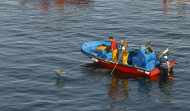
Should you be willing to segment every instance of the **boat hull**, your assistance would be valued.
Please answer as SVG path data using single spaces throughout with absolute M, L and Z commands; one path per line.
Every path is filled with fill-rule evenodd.
M 121 64 L 117 64 L 117 66 L 115 62 L 109 62 L 101 60 L 99 60 L 94 58 L 92 59 L 100 65 L 108 68 L 109 68 L 113 69 L 115 66 L 115 69 L 121 71 L 129 73 L 141 75 L 148 76 L 154 76 L 160 73 L 160 70 L 157 68 L 151 71 L 147 71 L 142 69 L 136 68 L 129 66 Z M 170 63 L 172 67 L 174 66 L 174 62 L 176 61 L 172 61 L 171 63 L 170 61 Z
M 115 66 L 115 69 L 121 71 L 135 74 L 148 76 L 152 76 L 156 75 L 160 73 L 159 69 L 157 68 L 152 71 L 146 71 L 142 69 L 136 68 L 129 66 L 121 64 L 117 64 L 117 67 L 115 62 L 113 63 L 114 62 L 109 62 L 101 60 L 96 60 L 95 63 L 96 61 L 99 65 L 113 69 Z

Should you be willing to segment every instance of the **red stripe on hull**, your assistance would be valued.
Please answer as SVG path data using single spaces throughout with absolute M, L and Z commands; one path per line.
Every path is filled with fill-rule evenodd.
M 146 74 L 149 73 L 148 71 L 145 71 L 141 69 L 136 68 L 124 65 L 118 64 L 115 69 L 118 70 L 130 73 L 141 75 L 149 76 L 153 76 L 160 73 L 160 70 L 159 72 L 158 68 L 150 72 L 150 73 L 151 74 Z M 99 60 L 98 63 L 98 64 L 106 67 L 114 69 L 112 68 L 114 68 L 116 64 L 114 63 L 103 61 Z M 148 72 L 146 73 L 144 72 Z
M 170 64 L 171 67 L 175 67 L 174 66 L 175 61 L 171 61 Z
M 150 77 L 151 76 L 153 76 L 159 74 L 160 72 L 157 67 L 155 70 L 151 71 Z

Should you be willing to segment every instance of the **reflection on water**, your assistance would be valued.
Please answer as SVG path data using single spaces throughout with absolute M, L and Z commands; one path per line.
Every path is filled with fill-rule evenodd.
M 53 22 L 50 21 L 56 22 L 55 21 L 57 22 L 52 25 L 56 24 L 56 27 L 62 27 L 65 25 L 61 23 L 64 23 L 66 17 L 69 17 L 71 21 L 71 17 L 73 19 L 84 19 L 90 16 L 88 14 L 88 9 L 89 9 L 93 2 L 90 0 L 22 0 L 20 4 L 23 8 L 23 12 L 26 14 L 30 16 L 29 20 L 33 21 L 37 21 L 44 22 L 49 24 Z M 41 14 L 41 17 L 35 15 L 36 11 L 37 12 Z M 36 9 L 35 14 L 34 11 L 29 8 L 33 8 Z M 49 25 L 47 26 L 52 26 L 50 25 Z
M 112 80 L 110 89 L 109 90 L 109 97 L 113 100 L 124 100 L 133 95 L 129 94 L 132 93 L 131 90 L 137 90 L 138 94 L 135 95 L 137 95 L 149 97 L 153 97 L 155 98 L 150 98 L 150 101 L 154 100 L 156 98 L 163 102 L 172 102 L 169 100 L 170 95 L 171 85 L 174 84 L 172 81 L 174 77 L 173 71 L 168 77 L 168 73 L 164 72 L 160 73 L 160 75 L 158 75 L 151 77 L 140 76 L 123 72 L 118 71 L 114 73 L 114 76 L 112 76 Z M 134 78 L 137 83 L 138 81 L 138 85 L 137 89 L 131 87 L 128 84 L 132 83 L 133 85 L 133 81 L 130 80 Z M 158 97 L 154 97 L 157 95 L 152 95 L 152 91 L 153 93 L 155 89 L 155 87 L 157 87 L 157 91 Z M 156 85 L 154 84 L 157 83 Z
M 77 6 L 72 8 L 74 8 L 73 10 L 77 8 L 85 9 L 87 7 L 85 6 L 90 6 L 92 2 L 89 0 L 23 0 L 21 3 L 22 6 L 29 7 L 33 7 L 39 9 L 41 9 L 45 11 L 51 11 L 55 12 L 53 11 L 63 12 L 67 10 L 68 10 L 68 6 Z M 74 14 L 72 13 L 66 13 L 69 14 Z
M 174 75 L 172 72 L 169 76 L 169 78 L 167 74 L 162 74 L 161 73 L 159 82 L 160 94 L 160 101 L 165 102 L 172 102 L 169 100 L 170 98 L 169 99 L 170 95 L 171 85 L 175 84 L 170 80 L 173 80 L 174 76 Z
M 128 84 L 128 80 L 126 79 L 118 79 L 114 76 L 112 76 L 111 89 L 110 87 L 109 93 L 109 97 L 113 99 L 113 100 L 117 100 L 119 96 L 120 98 L 119 99 L 121 100 L 125 100 L 128 96 L 128 90 L 127 92 L 128 88 L 127 90 Z
M 158 100 L 160 102 L 171 102 L 170 97 L 171 86 L 175 83 L 173 81 L 174 75 L 172 71 L 169 75 L 168 77 L 168 72 L 164 71 L 160 71 L 162 72 L 158 75 L 152 76 L 153 77 L 142 76 L 138 75 L 115 70 L 113 74 L 114 74 L 109 80 L 109 85 L 110 85 L 107 92 L 109 98 L 114 101 L 125 101 L 123 102 L 134 101 L 131 99 L 135 98 L 134 99 L 139 96 L 139 98 L 147 100 L 148 97 L 148 102 L 155 102 L 155 100 Z M 84 67 L 85 71 L 88 66 L 88 70 L 95 71 L 93 70 L 98 70 L 98 74 L 103 73 L 104 73 L 106 74 L 101 74 L 101 76 L 109 78 L 107 75 L 109 75 L 111 71 L 105 68 L 102 67 L 97 64 L 91 63 L 93 64 L 89 64 Z M 125 109 L 123 105 L 119 106 L 114 106 L 112 103 L 112 105 L 104 109 L 114 110 L 115 109 L 120 109 L 124 108 Z M 90 66 L 93 69 L 89 69 Z M 104 69 L 107 70 L 106 72 L 104 70 Z
M 187 7 L 190 3 L 190 0 L 162 0 L 162 6 L 164 10 L 163 13 L 165 14 L 169 14 L 169 12 L 173 10 L 171 10 L 171 5 L 173 4 L 177 4 L 179 8 L 178 15 L 179 16 L 184 16 L 186 12 L 187 8 Z
M 114 110 L 120 110 L 127 109 L 127 104 L 133 101 L 135 101 L 135 103 L 139 104 L 139 101 L 144 102 L 173 102 L 169 99 L 171 98 L 170 95 L 171 86 L 173 83 L 172 81 L 174 77 L 174 74 L 172 73 L 168 75 L 167 73 L 162 73 L 153 77 L 147 77 L 139 76 L 134 74 L 130 74 L 123 72 L 119 71 L 115 71 L 114 75 L 110 77 L 112 77 L 112 79 L 108 93 L 108 95 L 111 100 L 118 101 L 124 101 L 124 104 L 118 105 L 111 104 L 109 107 L 103 109 Z M 133 83 L 135 82 L 139 83 L 137 84 Z M 138 101 L 136 101 L 136 98 L 138 98 Z
M 58 78 L 57 79 L 57 80 L 55 84 L 55 86 L 58 90 L 64 88 L 65 84 L 69 79 L 64 78 L 60 77 Z

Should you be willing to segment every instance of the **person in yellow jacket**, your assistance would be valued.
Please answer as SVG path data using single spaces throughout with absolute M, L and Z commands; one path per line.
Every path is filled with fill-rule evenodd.
M 112 60 L 117 61 L 118 61 L 118 49 L 117 42 L 113 37 L 109 37 L 109 41 L 111 42 L 111 46 L 112 56 Z
M 120 43 L 122 47 L 121 51 L 120 58 L 122 57 L 122 63 L 128 64 L 128 60 L 127 62 L 129 54 L 129 50 L 128 43 L 126 41 L 122 40 L 121 39 Z

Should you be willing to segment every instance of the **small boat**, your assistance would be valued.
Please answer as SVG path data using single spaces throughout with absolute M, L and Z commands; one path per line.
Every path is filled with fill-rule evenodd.
M 128 64 L 124 64 L 120 61 L 122 61 L 122 57 L 119 61 L 113 61 L 112 58 L 112 52 L 110 52 L 111 44 L 111 42 L 103 41 L 90 41 L 88 42 L 84 42 L 81 47 L 81 49 L 82 53 L 90 57 L 95 62 L 102 66 L 113 69 L 115 68 L 117 70 L 134 74 L 149 76 L 153 76 L 159 74 L 162 69 L 166 69 L 170 72 L 173 69 L 174 65 L 175 59 L 171 57 L 171 55 L 170 51 L 168 51 L 162 55 L 158 54 L 156 54 L 154 50 L 151 48 L 150 43 L 150 42 L 145 45 L 144 45 L 139 48 L 133 48 L 129 47 L 129 51 Z M 121 52 L 121 45 L 117 43 L 119 51 L 119 56 Z

